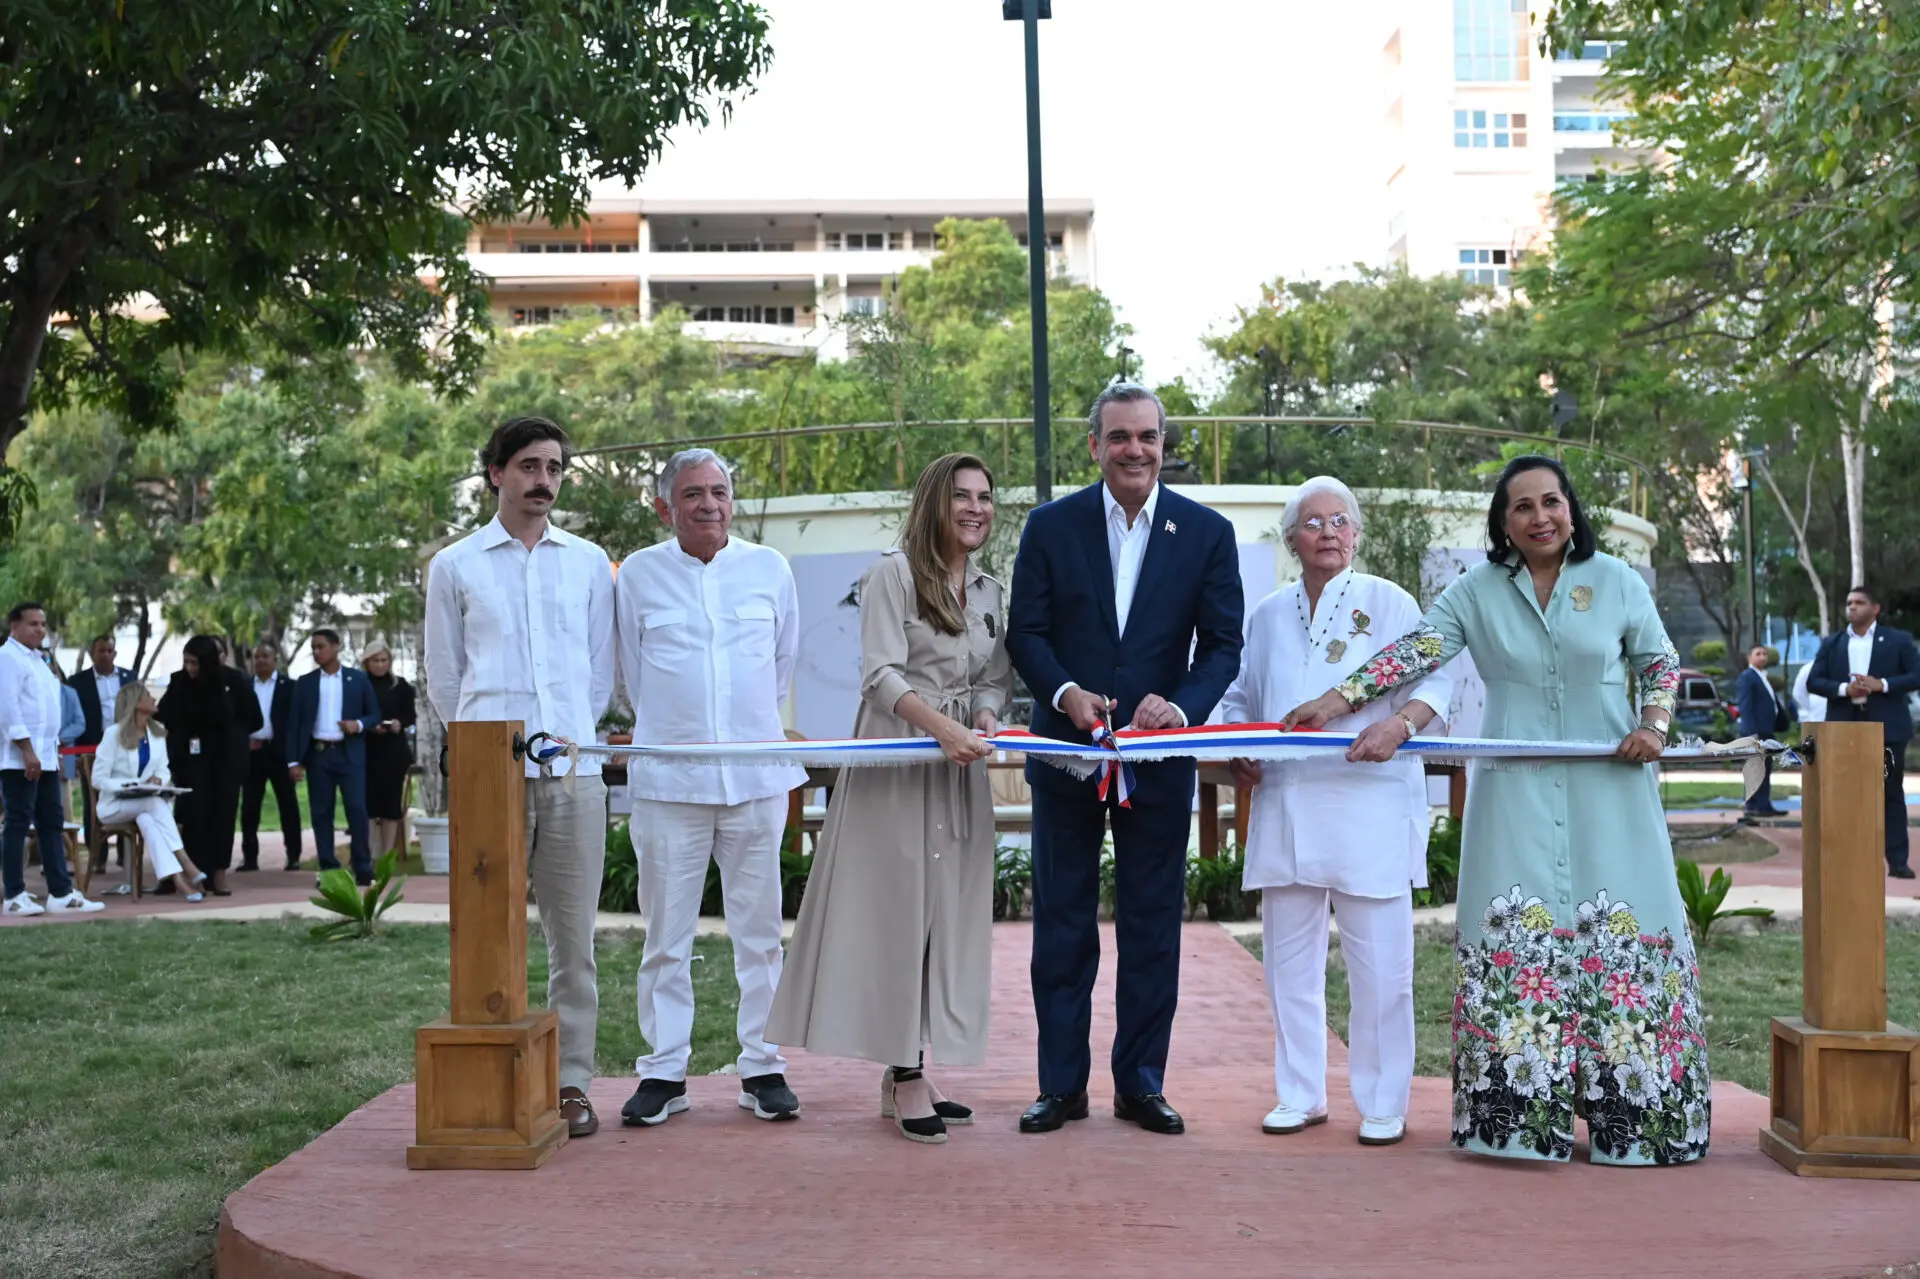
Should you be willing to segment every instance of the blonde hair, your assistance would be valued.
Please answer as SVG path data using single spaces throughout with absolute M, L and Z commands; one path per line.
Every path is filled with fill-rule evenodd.
M 121 686 L 114 703 L 114 720 L 117 728 L 120 745 L 128 750 L 137 748 L 142 737 L 135 725 L 135 712 L 141 700 L 150 695 L 147 685 L 138 680 L 131 680 Z M 165 738 L 165 727 L 155 718 L 150 716 L 147 731 L 157 738 Z
M 978 470 L 986 476 L 989 491 L 994 487 L 992 472 L 983 459 L 968 453 L 949 453 L 930 463 L 918 477 L 904 525 L 900 544 L 905 551 L 916 594 L 919 616 L 936 630 L 946 635 L 958 635 L 966 631 L 965 617 L 951 589 L 947 556 L 951 541 L 952 499 L 956 474 L 963 470 Z

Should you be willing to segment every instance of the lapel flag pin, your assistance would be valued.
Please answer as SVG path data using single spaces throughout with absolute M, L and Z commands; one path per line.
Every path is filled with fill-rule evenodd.
M 1176 526 L 1174 522 L 1170 520 L 1165 523 L 1164 531 L 1170 534 L 1176 533 Z

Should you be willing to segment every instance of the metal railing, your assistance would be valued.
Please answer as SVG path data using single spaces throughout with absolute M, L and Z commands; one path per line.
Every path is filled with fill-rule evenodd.
M 1629 511 L 1646 519 L 1653 473 L 1646 463 L 1605 446 L 1574 440 L 1559 440 L 1509 429 L 1414 419 L 1381 419 L 1347 416 L 1244 416 L 1169 416 L 1168 424 L 1195 430 L 1194 442 L 1210 450 L 1211 483 L 1224 484 L 1223 429 L 1250 426 L 1290 426 L 1417 431 L 1429 447 L 1435 435 L 1451 435 L 1528 443 L 1561 457 L 1567 450 L 1580 451 L 1625 469 L 1629 478 Z M 809 425 L 602 446 L 580 450 L 578 456 L 608 456 L 631 453 L 668 453 L 691 447 L 719 448 L 751 442 L 771 442 L 774 446 L 774 467 L 781 497 L 789 495 L 788 443 L 844 434 L 893 432 L 898 440 L 896 484 L 907 486 L 904 434 L 941 429 L 982 429 L 998 432 L 1003 473 L 1011 474 L 1013 431 L 1031 427 L 1032 419 L 1007 417 L 897 422 L 889 421 Z M 1203 461 L 1198 447 L 1187 451 L 1188 460 L 1198 467 Z M 1434 487 L 1430 463 L 1427 487 Z

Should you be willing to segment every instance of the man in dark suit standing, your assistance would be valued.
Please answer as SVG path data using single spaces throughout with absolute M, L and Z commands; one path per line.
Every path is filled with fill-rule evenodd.
M 1095 726 L 1165 728 L 1203 724 L 1239 670 L 1243 603 L 1234 531 L 1222 516 L 1160 485 L 1166 414 L 1156 397 L 1141 385 L 1117 384 L 1103 391 L 1092 408 L 1089 444 L 1104 480 L 1031 512 L 1018 551 L 1009 606 L 1008 647 L 1012 662 L 1036 697 L 1032 731 L 1056 739 L 1087 742 Z M 1047 1132 L 1087 1115 L 1091 995 L 1099 963 L 1098 903 L 1102 844 L 1110 820 L 1114 840 L 1118 1026 L 1112 1050 L 1115 1115 L 1158 1133 L 1182 1133 L 1184 1122 L 1162 1094 L 1176 996 L 1195 770 L 1191 758 L 1137 765 L 1128 806 L 1119 806 L 1118 776 L 1101 799 L 1096 784 L 1031 758 L 1025 770 L 1033 795 L 1033 944 L 1031 978 L 1039 1030 L 1039 1098 L 1019 1121 L 1022 1132 Z
M 310 644 L 317 669 L 301 677 L 296 683 L 287 738 L 288 775 L 294 783 L 308 779 L 308 796 L 314 839 L 321 870 L 338 869 L 333 846 L 333 821 L 336 791 L 343 798 L 350 840 L 350 861 L 356 882 L 365 887 L 373 882 L 366 795 L 365 728 L 381 721 L 377 695 L 366 673 L 341 665 L 339 635 L 325 628 L 314 631 Z
M 100 635 L 89 643 L 90 664 L 68 681 L 78 694 L 85 719 L 85 730 L 75 743 L 80 746 L 96 746 L 103 739 L 105 727 L 114 720 L 115 701 L 120 688 L 135 678 L 133 671 L 116 666 L 117 645 L 111 635 Z
M 288 773 L 289 734 L 295 683 L 277 669 L 278 652 L 274 644 L 262 640 L 252 653 L 252 691 L 262 713 L 263 726 L 249 737 L 249 771 L 244 784 L 241 815 L 242 861 L 239 871 L 258 870 L 259 846 L 258 834 L 264 795 L 271 785 L 283 834 L 286 870 L 297 870 L 301 857 L 301 823 L 297 788 Z
M 1910 866 L 1906 800 L 1904 790 L 1904 754 L 1914 730 L 1907 695 L 1920 688 L 1920 656 L 1909 633 L 1877 624 L 1880 604 L 1865 586 L 1854 586 L 1846 598 L 1847 627 L 1823 641 L 1810 666 L 1807 689 L 1826 698 L 1826 720 L 1878 722 L 1883 725 L 1888 759 L 1885 778 L 1886 854 L 1890 877 L 1909 879 L 1916 877 Z
M 1735 701 L 1739 716 L 1739 733 L 1743 736 L 1770 737 L 1784 727 L 1787 718 L 1765 672 L 1770 664 L 1770 655 L 1765 645 L 1754 645 L 1748 652 L 1748 665 L 1736 680 Z M 1764 757 L 1767 773 L 1759 787 L 1745 802 L 1746 816 L 1784 816 L 1786 811 L 1773 806 L 1770 787 L 1771 757 Z

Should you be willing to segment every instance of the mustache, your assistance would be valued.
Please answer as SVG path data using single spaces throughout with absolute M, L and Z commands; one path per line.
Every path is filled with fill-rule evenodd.
M 553 491 L 543 487 L 537 487 L 527 491 L 526 496 L 530 498 L 542 498 L 552 500 L 555 495 Z

